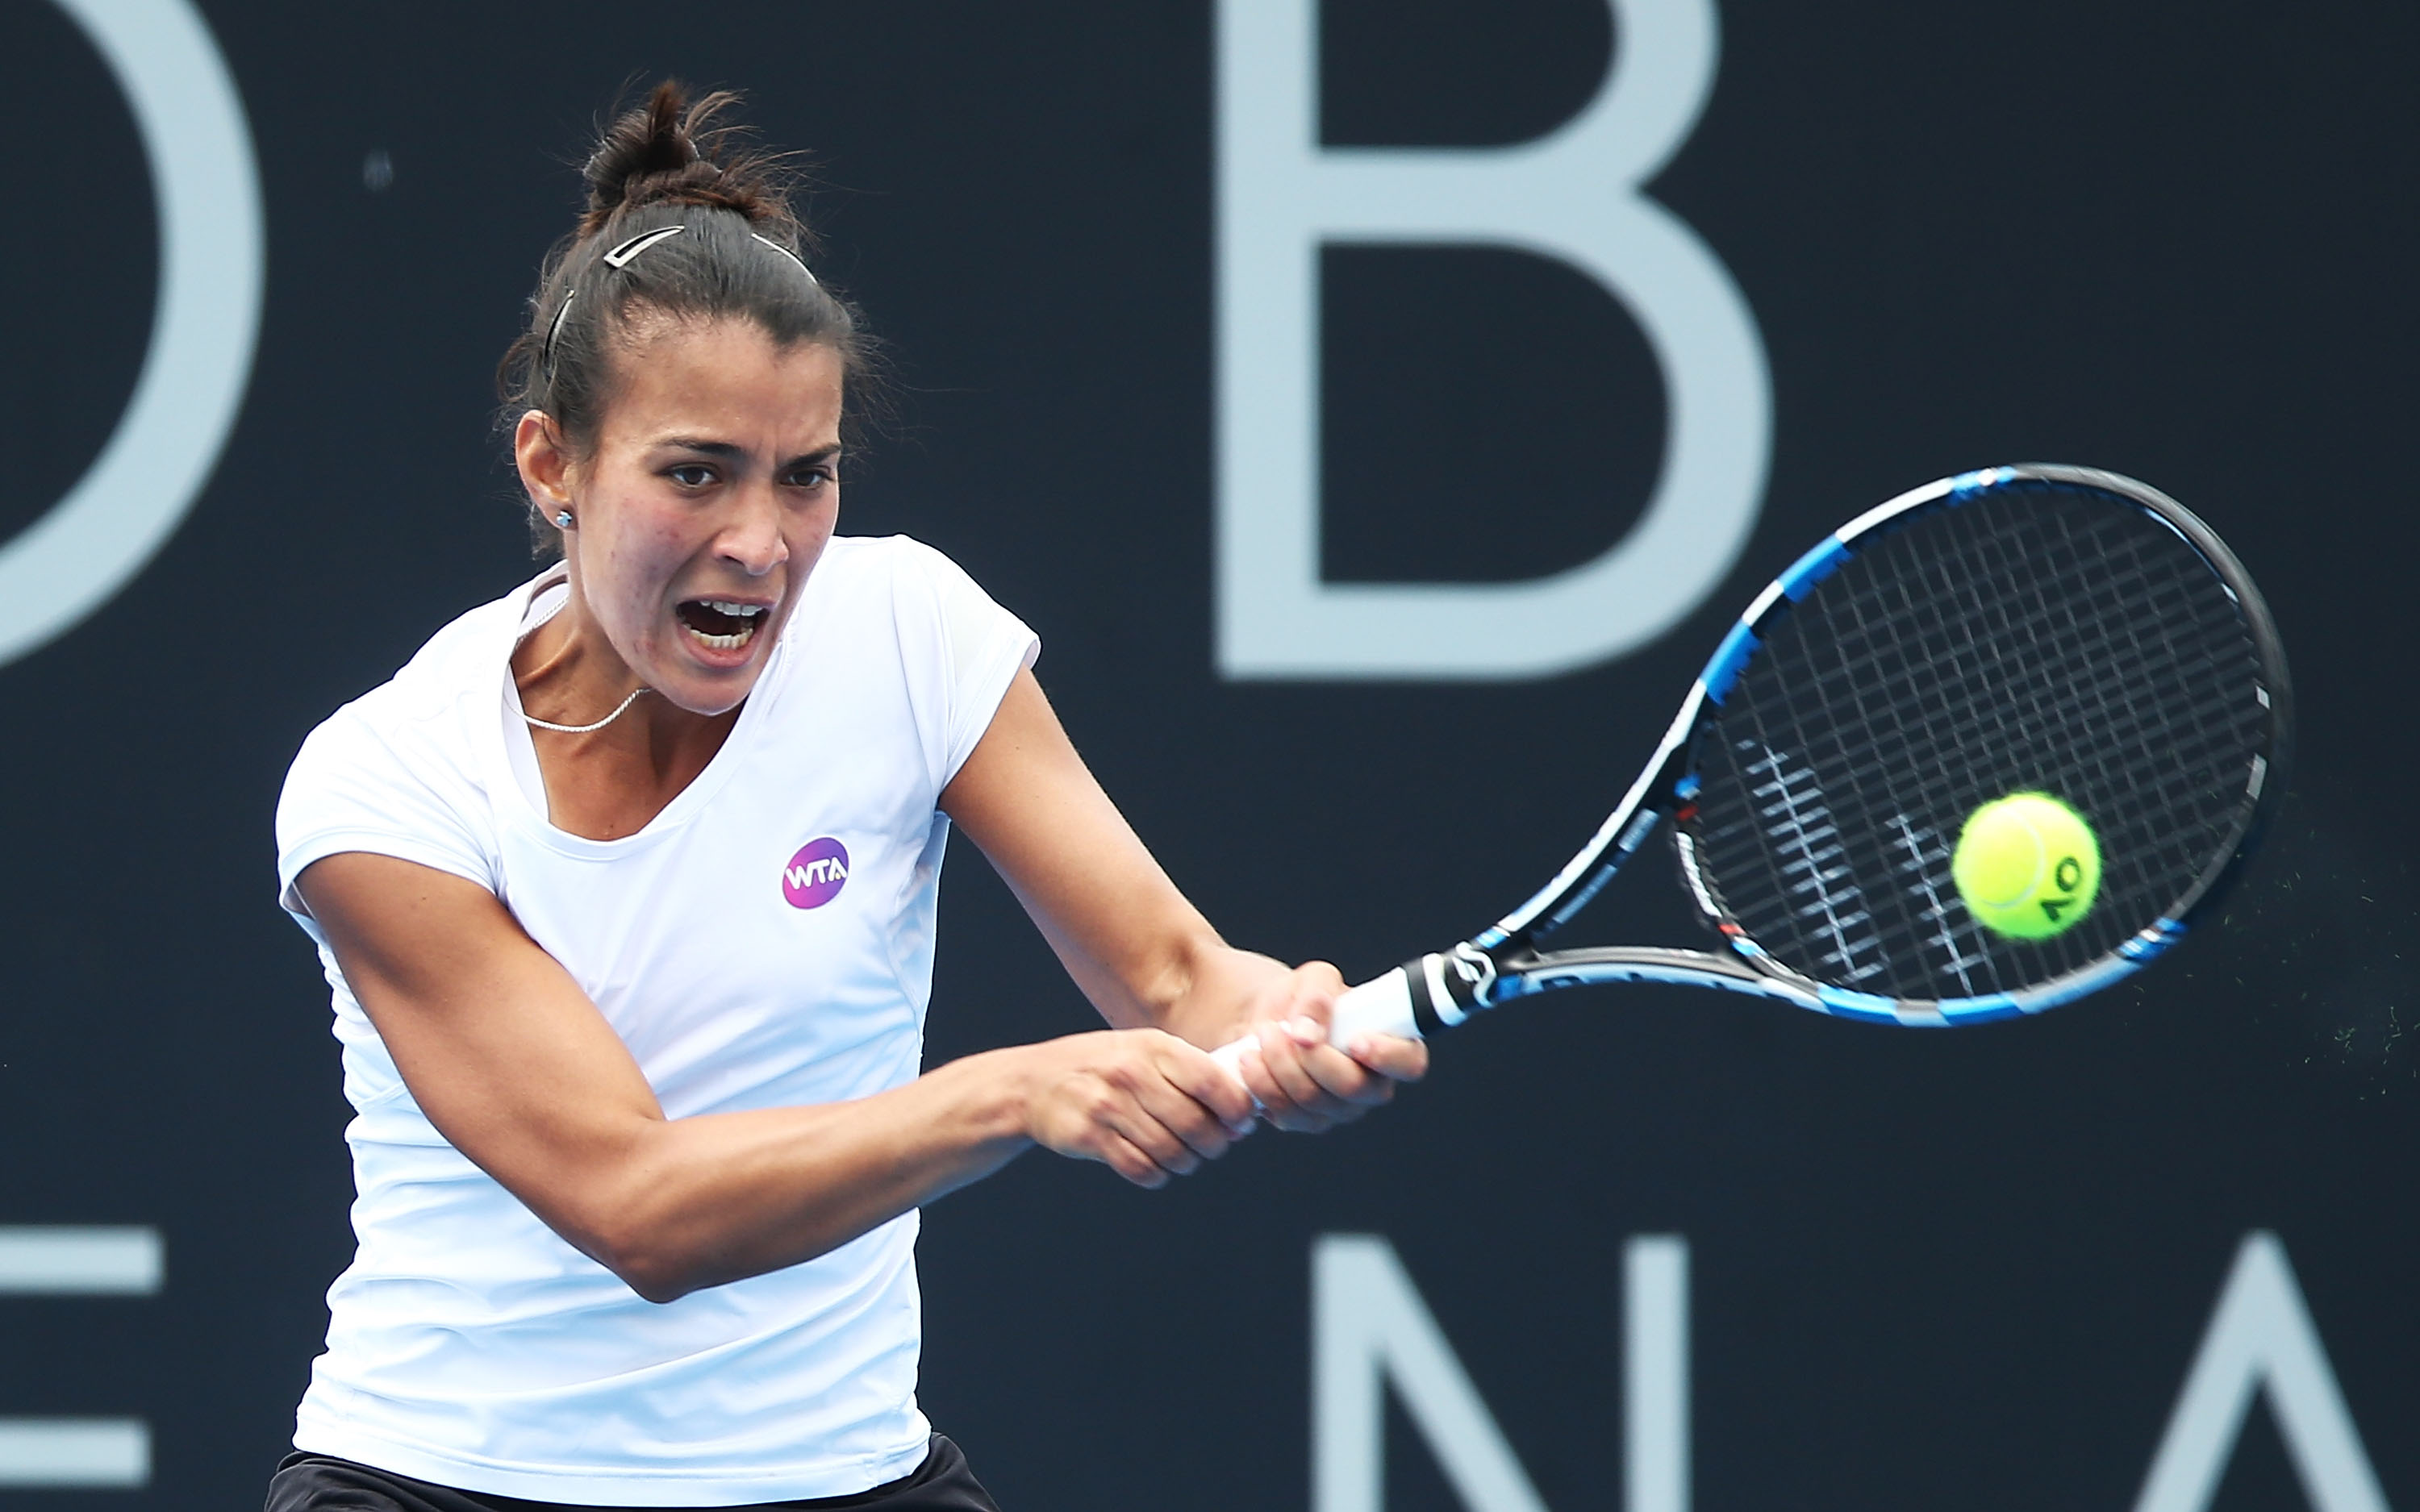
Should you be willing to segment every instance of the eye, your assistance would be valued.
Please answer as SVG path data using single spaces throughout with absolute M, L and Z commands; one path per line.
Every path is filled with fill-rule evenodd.
M 830 460 L 807 465 L 794 471 L 787 480 L 790 486 L 814 491 L 837 483 L 836 464 Z
M 673 465 L 665 470 L 662 474 L 681 487 L 693 489 L 706 487 L 716 480 L 714 471 L 704 463 L 685 462 Z

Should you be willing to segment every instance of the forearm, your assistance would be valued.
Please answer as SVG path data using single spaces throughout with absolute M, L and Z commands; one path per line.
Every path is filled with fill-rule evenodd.
M 593 1169 L 572 1186 L 582 1199 L 548 1218 L 559 1231 L 652 1301 L 669 1301 L 688 1292 L 799 1263 L 840 1246 L 904 1212 L 989 1174 L 1029 1147 L 1015 1051 L 954 1061 L 902 1088 L 849 1103 L 643 1121 L 592 1154 Z
M 1156 1028 L 1206 1051 L 1256 1032 L 1264 1051 L 1235 1067 L 1264 1115 L 1281 1128 L 1320 1129 L 1386 1098 L 1393 1078 L 1419 1075 L 1425 1051 L 1404 1041 L 1359 1063 L 1326 1045 L 1323 1022 L 1343 986 L 1333 967 L 1314 962 L 1296 968 L 1228 946 L 1173 885 L 1084 767 L 1029 671 L 1016 678 L 985 735 L 941 795 L 940 806 L 995 864 L 1084 994 L 1111 1026 Z
M 1227 989 L 1226 958 L 1237 954 L 1154 867 L 1137 881 L 1130 893 L 1150 905 L 1150 915 L 1111 941 L 1086 941 L 1012 883 L 1012 887 L 1072 980 L 1107 1024 L 1119 1028 L 1155 1027 L 1202 1043 L 1187 1028 L 1215 1029 L 1220 1002 L 1233 995 Z
M 1100 845 L 1107 882 L 1094 879 L 1088 892 L 1047 875 L 1048 887 L 1031 887 L 1013 872 L 1002 874 L 1077 985 L 1107 1023 L 1121 1028 L 1148 1027 L 1163 1030 L 1207 1050 L 1224 1045 L 1293 1000 L 1295 972 L 1280 961 L 1228 945 L 1126 831 L 1120 843 Z
M 1106 1022 L 1118 1028 L 1159 1027 L 1197 1041 L 1225 1025 L 1223 963 L 1234 953 L 1174 885 L 1084 767 L 1030 673 L 1019 674 L 983 739 L 941 796 L 941 807 L 994 863 L 1075 981 Z
M 1230 947 L 1214 936 L 1185 953 L 1183 968 L 1174 980 L 1180 990 L 1152 1009 L 1152 1025 L 1207 1049 L 1215 1049 L 1248 1032 L 1257 1017 L 1285 1000 L 1292 969 L 1268 956 Z

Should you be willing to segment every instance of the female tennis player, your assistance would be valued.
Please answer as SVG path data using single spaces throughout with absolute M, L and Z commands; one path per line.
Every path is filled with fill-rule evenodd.
M 1313 1131 L 1361 1114 L 1426 1066 L 1420 1045 L 1389 1038 L 1331 1050 L 1323 1028 L 1341 979 L 1229 948 L 1167 879 L 1078 759 L 1032 674 L 1036 637 L 938 552 L 911 541 L 836 535 L 844 405 L 863 356 L 854 315 L 810 272 L 802 235 L 774 173 L 669 85 L 613 124 L 587 167 L 588 212 L 548 265 L 505 370 L 520 478 L 561 560 L 521 588 L 445 625 L 396 675 L 318 727 L 295 760 L 277 815 L 283 901 L 321 949 L 353 1119 L 358 1257 L 332 1288 L 330 1334 L 267 1502 L 271 1511 L 481 1512 L 538 1507 L 857 1505 L 899 1512 L 993 1507 L 960 1455 L 918 1412 L 917 1209 L 1039 1145 L 1156 1188 L 1218 1156 L 1253 1126 L 1255 1098 L 1279 1127 Z M 997 865 L 1110 1029 L 979 1055 L 919 1074 L 939 865 L 953 822 Z M 1203 1050 L 1253 1032 L 1239 1081 Z

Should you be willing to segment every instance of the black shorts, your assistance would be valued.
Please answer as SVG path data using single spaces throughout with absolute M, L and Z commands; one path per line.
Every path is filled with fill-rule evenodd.
M 626 1512 L 629 1509 L 593 1508 L 459 1490 L 420 1481 L 333 1457 L 296 1452 L 281 1463 L 271 1483 L 264 1512 Z M 727 1507 L 721 1512 L 780 1512 L 783 1509 L 865 1509 L 869 1512 L 999 1512 L 998 1506 L 972 1475 L 962 1453 L 948 1438 L 936 1433 L 923 1464 L 910 1475 L 854 1495 Z

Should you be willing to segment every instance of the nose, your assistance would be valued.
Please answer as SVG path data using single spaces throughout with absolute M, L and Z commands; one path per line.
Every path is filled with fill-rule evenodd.
M 742 490 L 734 513 L 717 541 L 719 554 L 751 577 L 763 577 L 787 561 L 789 551 L 782 531 L 783 510 L 776 490 L 769 482 L 760 482 Z

